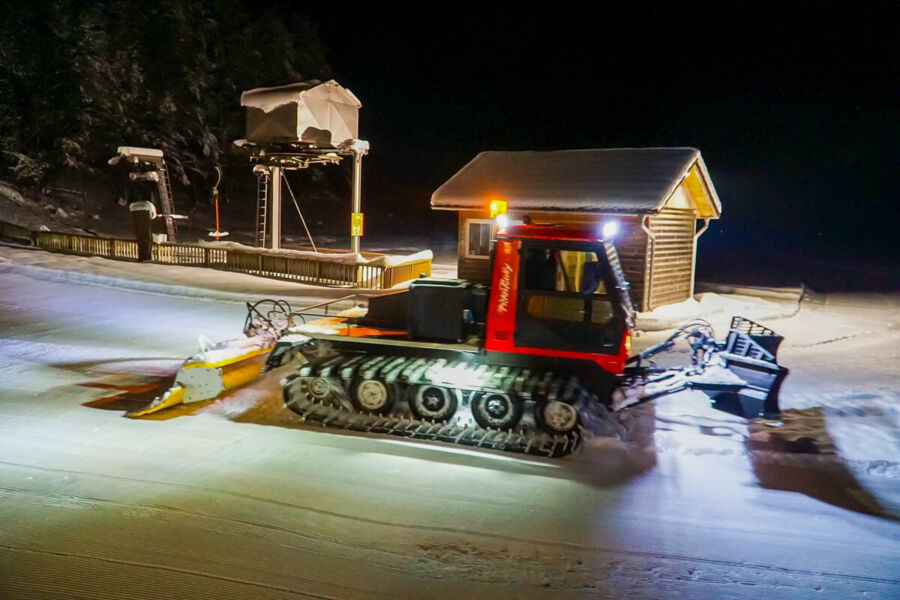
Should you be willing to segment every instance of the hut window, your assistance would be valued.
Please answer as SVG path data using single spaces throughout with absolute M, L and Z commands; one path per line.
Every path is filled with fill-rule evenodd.
M 490 248 L 493 225 L 492 221 L 488 220 L 467 220 L 465 228 L 465 258 L 489 258 L 490 254 Z

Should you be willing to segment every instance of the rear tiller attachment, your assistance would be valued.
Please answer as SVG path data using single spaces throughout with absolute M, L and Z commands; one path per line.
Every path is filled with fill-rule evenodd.
M 777 350 L 783 338 L 770 329 L 743 317 L 733 317 L 727 338 L 724 343 L 716 341 L 709 323 L 695 322 L 678 330 L 666 340 L 630 358 L 622 378 L 614 408 L 620 410 L 687 389 L 702 390 L 712 399 L 714 408 L 749 419 L 764 418 L 778 418 L 780 411 L 778 398 L 781 385 L 789 370 L 777 364 Z M 679 340 L 686 340 L 691 348 L 691 365 L 687 367 L 665 367 L 641 364 L 654 356 L 672 349 Z

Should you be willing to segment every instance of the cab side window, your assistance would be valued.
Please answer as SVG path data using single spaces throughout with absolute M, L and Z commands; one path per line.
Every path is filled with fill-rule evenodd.
M 613 317 L 612 303 L 607 297 L 606 288 L 596 253 L 542 248 L 530 248 L 525 250 L 523 288 L 525 309 L 532 318 L 604 324 Z M 551 292 L 545 294 L 537 292 Z

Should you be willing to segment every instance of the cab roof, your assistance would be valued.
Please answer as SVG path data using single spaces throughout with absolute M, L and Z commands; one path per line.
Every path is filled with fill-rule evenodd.
M 561 226 L 546 224 L 536 224 L 532 225 L 514 225 L 510 227 L 503 233 L 498 234 L 498 239 L 532 239 L 568 241 L 602 242 L 603 238 L 599 234 L 598 228 L 585 227 Z

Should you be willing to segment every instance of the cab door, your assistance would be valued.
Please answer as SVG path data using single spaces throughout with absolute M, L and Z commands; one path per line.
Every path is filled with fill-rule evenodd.
M 536 243 L 524 243 L 520 251 L 520 268 L 519 291 L 514 339 L 516 347 L 599 354 L 618 354 L 626 327 L 625 316 L 615 293 L 615 280 L 606 259 L 606 252 L 601 244 L 583 243 L 558 244 Z

